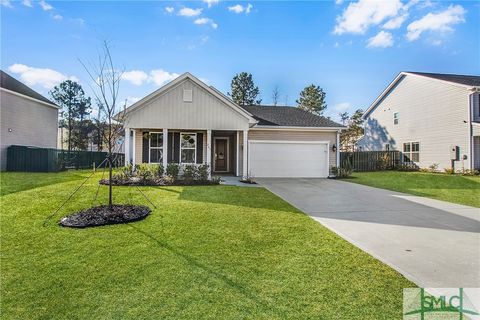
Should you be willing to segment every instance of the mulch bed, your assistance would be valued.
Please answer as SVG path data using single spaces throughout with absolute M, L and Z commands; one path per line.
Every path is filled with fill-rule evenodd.
M 192 180 L 176 180 L 172 182 L 166 183 L 163 179 L 147 180 L 142 180 L 138 179 L 132 180 L 124 180 L 112 179 L 112 185 L 115 186 L 200 186 L 217 185 L 220 183 L 216 181 L 212 181 L 206 180 L 208 181 Z M 102 185 L 108 185 L 109 183 L 108 179 L 103 179 L 98 182 Z
M 96 206 L 62 218 L 59 224 L 64 227 L 80 228 L 93 227 L 114 224 L 120 224 L 142 220 L 146 218 L 151 211 L 149 207 L 137 205 L 113 205 L 110 207 L 106 204 L 101 206 Z

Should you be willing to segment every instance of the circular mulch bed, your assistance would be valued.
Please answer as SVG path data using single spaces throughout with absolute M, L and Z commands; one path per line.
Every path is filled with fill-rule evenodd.
M 142 220 L 146 218 L 151 211 L 149 207 L 134 205 L 113 205 L 110 207 L 106 204 L 101 206 L 93 207 L 62 218 L 59 224 L 64 227 L 81 228 L 92 227 L 113 224 L 120 224 Z

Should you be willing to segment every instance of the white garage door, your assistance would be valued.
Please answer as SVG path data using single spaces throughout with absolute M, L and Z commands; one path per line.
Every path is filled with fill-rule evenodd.
M 293 141 L 289 142 L 261 141 L 250 141 L 249 146 L 249 173 L 254 177 L 328 177 L 328 143 L 324 142 L 315 142 Z

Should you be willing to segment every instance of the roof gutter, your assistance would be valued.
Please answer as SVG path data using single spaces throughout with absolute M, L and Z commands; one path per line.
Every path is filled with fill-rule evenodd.
M 257 125 L 253 127 L 252 128 L 252 129 L 259 130 L 274 130 L 293 131 L 338 131 L 346 129 L 346 127 L 312 127 L 290 126 L 273 126 Z

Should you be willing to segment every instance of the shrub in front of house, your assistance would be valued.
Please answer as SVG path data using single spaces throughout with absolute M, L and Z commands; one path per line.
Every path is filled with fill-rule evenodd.
M 112 180 L 114 185 L 123 186 L 135 185 L 140 186 L 144 185 L 149 186 L 182 185 L 211 185 L 220 183 L 220 179 L 209 179 L 210 167 L 205 164 L 201 165 L 189 164 L 181 165 L 174 163 L 169 163 L 164 171 L 162 164 L 153 164 L 143 163 L 135 166 L 135 170 L 132 170 L 132 166 L 121 167 L 117 169 Z M 103 179 L 99 181 L 102 184 L 108 184 L 108 179 Z
M 332 166 L 331 171 L 335 178 L 340 179 L 346 178 L 350 177 L 352 173 L 352 169 L 348 167 L 333 167 Z

